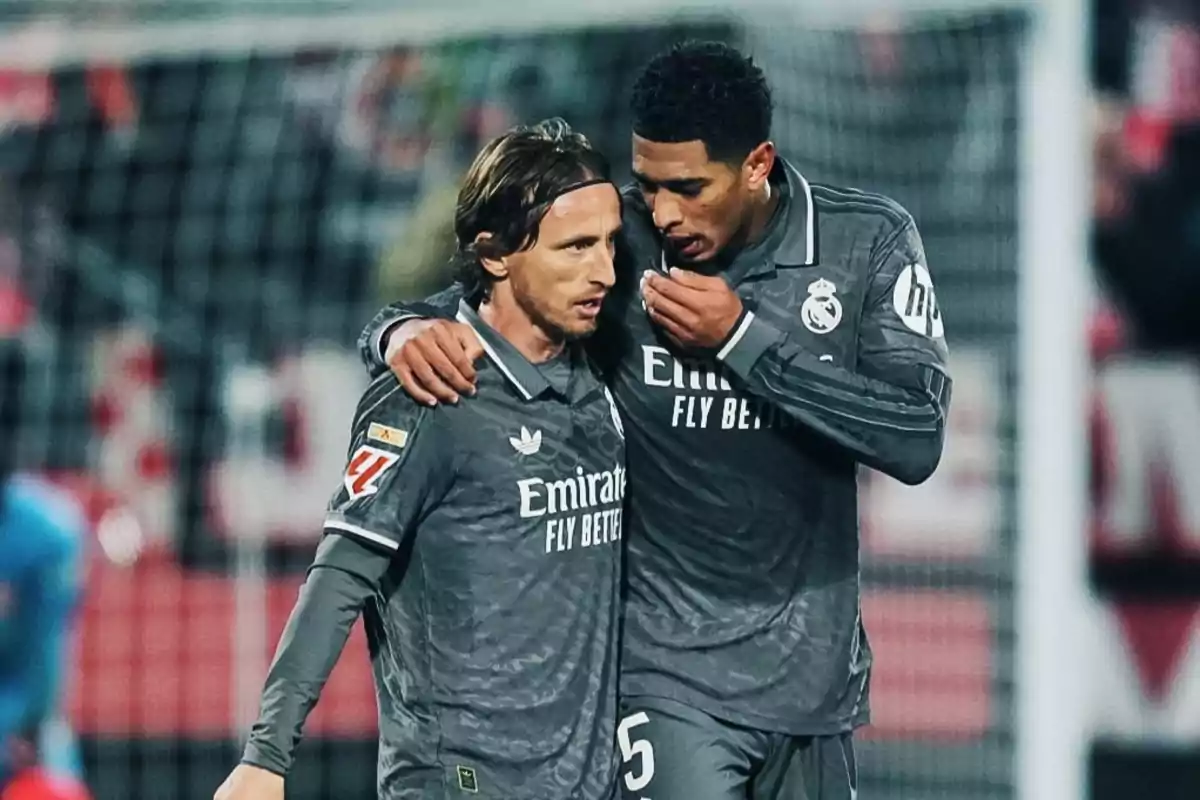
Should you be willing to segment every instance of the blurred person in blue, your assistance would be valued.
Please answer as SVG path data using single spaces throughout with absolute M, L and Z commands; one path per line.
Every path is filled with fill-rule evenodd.
M 80 508 L 68 495 L 35 477 L 16 473 L 15 453 L 27 362 L 18 343 L 0 340 L 0 554 L 0 699 L 0 799 L 74 800 L 88 796 L 79 779 L 81 771 L 75 741 L 60 714 L 69 648 L 71 621 L 81 593 L 84 517 Z

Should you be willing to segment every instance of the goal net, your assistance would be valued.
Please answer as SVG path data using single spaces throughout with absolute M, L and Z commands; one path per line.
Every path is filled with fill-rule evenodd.
M 640 66 L 656 51 L 682 38 L 718 38 L 741 44 L 756 56 L 775 88 L 777 147 L 813 180 L 881 192 L 906 205 L 920 225 L 952 345 L 955 398 L 943 464 L 934 479 L 914 490 L 873 474 L 862 478 L 864 617 L 875 653 L 874 721 L 859 744 L 861 796 L 886 800 L 979 800 L 1014 797 L 1014 478 L 1020 91 L 1028 12 L 1010 2 L 944 2 L 901 12 L 895 3 L 798 3 L 787 13 L 758 3 L 614 2 L 600 4 L 428 2 L 398 13 L 382 2 L 330 13 L 317 4 L 181 3 L 171 15 L 135 4 L 92 4 L 54 19 L 20 15 L 38 3 L 14 4 L 0 38 L 0 322 L 23 342 L 33 364 L 20 451 L 25 464 L 74 489 L 86 504 L 97 536 L 72 670 L 70 711 L 96 798 L 207 799 L 233 763 L 273 647 L 312 552 L 325 501 L 342 463 L 347 423 L 364 376 L 353 346 L 356 333 L 381 302 L 422 296 L 445 283 L 455 185 L 480 143 L 513 124 L 559 114 L 590 136 L 624 171 L 629 153 L 628 91 Z M 289 797 L 373 798 L 375 710 L 363 638 L 357 632 L 309 725 Z

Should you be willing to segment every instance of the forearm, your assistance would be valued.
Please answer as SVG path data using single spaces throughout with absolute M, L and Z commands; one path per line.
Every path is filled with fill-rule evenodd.
M 7 733 L 16 733 L 34 737 L 56 710 L 59 691 L 62 685 L 62 656 L 61 637 L 56 636 L 54 641 L 38 646 L 40 652 L 22 666 L 22 676 L 10 680 L 0 694 L 0 739 Z
M 731 342 L 719 355 L 744 390 L 766 400 L 799 423 L 836 443 L 860 462 L 907 483 L 918 483 L 933 473 L 941 454 L 951 384 L 943 371 L 927 364 L 904 365 L 905 380 L 887 380 L 861 375 L 819 360 L 815 355 L 788 341 L 784 333 L 752 314 L 747 314 Z
M 463 293 L 461 284 L 455 283 L 450 287 L 421 301 L 393 303 L 380 310 L 361 332 L 358 341 L 360 355 L 372 378 L 381 374 L 388 368 L 384 360 L 388 337 L 398 325 L 409 318 L 428 318 L 437 317 L 453 319 Z
M 23 614 L 18 635 L 24 644 L 10 677 L 10 685 L 16 688 L 16 692 L 4 711 L 0 711 L 0 729 L 15 725 L 22 731 L 36 732 L 58 709 L 62 687 L 70 623 L 76 599 L 75 585 L 59 578 L 68 571 L 69 563 L 57 561 L 43 566 L 44 571 L 37 581 L 28 585 L 18 598 L 17 605 Z
M 345 559 L 328 557 L 329 552 L 362 548 L 342 540 L 329 547 L 329 537 L 323 543 L 316 562 L 310 572 L 284 630 L 263 690 L 260 715 L 253 727 L 242 760 L 282 775 L 287 773 L 305 721 L 343 649 L 348 636 L 365 602 L 377 589 L 377 580 L 371 579 L 380 569 L 357 569 Z
M 360 334 L 358 344 L 360 356 L 372 379 L 387 370 L 384 359 L 387 337 L 404 318 L 412 315 L 410 304 L 394 303 L 383 308 L 373 317 Z
M 10 682 L 0 688 L 0 746 L 7 735 L 22 731 L 29 707 L 28 696 L 23 687 L 15 682 Z M 4 760 L 0 758 L 0 766 Z
M 50 633 L 31 669 L 27 702 L 21 720 L 21 729 L 28 731 L 38 731 L 58 709 L 60 692 L 63 684 L 62 678 L 65 656 L 65 631 L 61 628 Z

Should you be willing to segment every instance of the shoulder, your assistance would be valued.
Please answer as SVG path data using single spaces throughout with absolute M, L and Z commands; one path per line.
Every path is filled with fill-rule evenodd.
M 9 480 L 5 493 L 5 511 L 9 524 L 18 529 L 20 540 L 26 543 L 30 553 L 43 560 L 58 561 L 75 557 L 83 549 L 87 525 L 82 507 L 74 497 L 64 490 L 40 479 L 30 476 L 18 476 Z
M 819 221 L 844 224 L 854 224 L 875 228 L 883 234 L 900 231 L 914 225 L 913 217 L 903 205 L 893 199 L 884 195 L 847 187 L 840 187 L 812 182 L 810 186 Z
M 411 438 L 420 430 L 434 427 L 433 422 L 439 417 L 438 408 L 422 405 L 406 393 L 394 375 L 389 372 L 374 379 L 362 394 L 355 409 L 352 431 L 355 445 L 368 444 L 390 445 L 397 449 L 403 449 Z
M 631 182 L 622 186 L 619 190 L 624 210 L 628 211 L 631 206 L 636 205 L 644 207 L 644 201 L 641 192 L 635 183 Z
M 405 392 L 397 379 L 392 373 L 388 372 L 373 379 L 362 393 L 356 406 L 355 417 L 355 427 L 364 417 L 373 415 L 390 419 L 413 419 L 420 416 L 424 408 Z
M 873 280 L 882 279 L 889 283 L 905 265 L 924 261 L 924 248 L 913 217 L 905 207 L 888 196 L 855 189 L 813 184 L 812 190 L 819 228 L 817 234 L 823 246 L 845 247 L 862 256 L 849 259 L 851 268 Z
M 646 204 L 641 192 L 634 185 L 628 185 L 621 190 L 622 204 L 622 234 L 632 245 L 642 248 L 651 248 L 656 254 L 660 245 L 650 209 Z
M 632 186 L 627 186 L 622 191 L 622 233 L 618 240 L 616 265 L 618 272 L 618 289 L 634 287 L 643 270 L 656 268 L 661 255 L 661 242 L 651 214 L 639 190 Z

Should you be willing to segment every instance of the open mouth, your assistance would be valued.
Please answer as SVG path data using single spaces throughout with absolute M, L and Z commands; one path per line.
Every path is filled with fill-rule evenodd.
M 670 238 L 671 248 L 678 254 L 685 257 L 692 257 L 703 251 L 703 240 L 697 236 Z
M 584 317 L 594 317 L 598 315 L 602 306 L 604 297 L 600 296 L 577 302 L 575 306 Z

